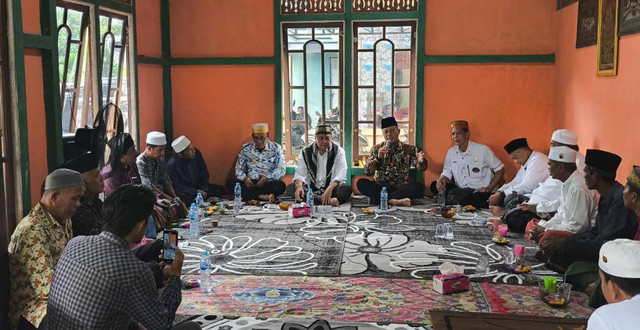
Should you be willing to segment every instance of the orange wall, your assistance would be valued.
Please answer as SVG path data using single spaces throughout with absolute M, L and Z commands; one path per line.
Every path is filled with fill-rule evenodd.
M 511 180 L 517 170 L 514 164 L 503 150 L 503 146 L 514 138 L 526 137 L 531 148 L 547 153 L 550 134 L 554 87 L 554 65 L 509 64 L 505 65 L 457 65 L 428 65 L 425 70 L 425 89 L 424 146 L 429 164 L 425 182 L 429 183 L 438 177 L 441 172 L 446 151 L 452 146 L 450 134 L 450 121 L 461 119 L 469 120 L 472 140 L 489 146 L 505 165 L 507 170 L 506 179 Z
M 554 41 L 553 16 L 556 6 L 556 0 L 426 0 L 426 34 L 425 39 L 426 53 L 430 55 L 464 55 L 497 54 L 501 55 L 514 54 L 545 54 L 554 52 Z
M 257 122 L 267 122 L 272 131 L 274 127 L 274 106 L 275 102 L 274 67 L 266 65 L 244 66 L 172 66 L 172 83 L 174 136 L 186 135 L 202 153 L 208 167 L 212 183 L 222 184 L 238 153 L 242 143 L 250 141 L 251 125 Z
M 31 200 L 31 206 L 25 205 L 25 208 L 33 206 L 40 200 L 41 194 L 41 186 L 48 173 L 47 156 L 47 147 L 43 82 L 42 60 L 39 50 L 25 50 L 25 70 L 27 119 L 28 123 L 29 161 Z M 24 157 L 27 155 L 20 155 Z
M 139 55 L 142 55 L 161 58 L 162 56 L 162 41 L 160 23 L 160 0 L 135 0 L 137 36 L 137 50 Z
M 40 0 L 21 0 L 21 5 L 23 25 L 23 32 L 30 34 L 41 34 L 40 23 Z
M 146 134 L 151 131 L 164 131 L 164 123 L 163 108 L 164 104 L 162 94 L 163 89 L 162 82 L 162 74 L 163 70 L 162 66 L 157 65 L 139 64 L 138 67 L 139 105 L 139 118 L 140 140 L 137 145 L 140 149 L 140 145 L 144 146 Z
M 632 141 L 638 140 L 631 135 L 637 131 L 640 118 L 638 107 L 640 103 L 640 94 L 637 87 L 640 75 L 640 34 L 622 37 L 619 46 L 618 75 L 613 77 L 596 77 L 597 50 L 595 46 L 577 49 L 575 47 L 577 12 L 578 5 L 574 4 L 557 12 L 555 16 L 556 42 L 556 69 L 557 91 L 555 95 L 553 124 L 554 128 L 565 127 L 576 131 L 579 137 L 578 141 L 583 152 L 589 148 L 597 148 L 616 153 L 622 157 L 623 161 L 618 171 L 618 179 L 623 183 L 633 164 L 639 164 L 638 148 Z
M 171 45 L 172 57 L 268 57 L 274 55 L 274 16 L 273 12 L 274 2 L 270 0 L 222 0 L 212 1 L 190 0 L 170 0 Z

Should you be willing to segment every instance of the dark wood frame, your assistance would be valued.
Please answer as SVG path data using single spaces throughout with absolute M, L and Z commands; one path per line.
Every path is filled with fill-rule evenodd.
M 620 0 L 619 7 L 619 35 L 621 36 L 633 34 L 640 32 L 640 2 L 635 2 L 635 6 L 631 7 L 631 0 Z M 638 16 L 632 19 L 624 20 L 625 13 L 632 11 L 637 12 Z
M 598 31 L 597 54 L 597 76 L 613 76 L 617 75 L 618 40 L 618 14 L 619 4 L 618 0 L 599 0 Z
M 557 0 L 557 10 L 563 9 L 564 8 L 572 4 L 577 2 L 579 0 Z
M 383 38 L 375 42 L 386 39 L 386 28 L 400 26 L 412 26 L 412 40 L 410 49 L 404 49 L 396 50 L 394 46 L 392 50 L 393 57 L 391 61 L 393 66 L 395 66 L 395 51 L 411 51 L 411 78 L 408 86 L 402 86 L 396 85 L 395 76 L 395 69 L 392 69 L 391 115 L 394 116 L 394 111 L 395 87 L 409 88 L 410 92 L 410 109 L 409 120 L 398 122 L 400 124 L 409 124 L 409 144 L 415 144 L 416 108 L 416 65 L 417 61 L 416 56 L 417 39 L 415 38 L 417 26 L 417 21 L 410 21 L 392 21 L 354 22 L 353 27 L 353 69 L 354 73 L 353 78 L 353 122 L 353 146 L 352 150 L 353 154 L 354 166 L 364 154 L 360 154 L 359 149 L 359 123 L 373 124 L 373 147 L 376 143 L 376 138 L 378 129 L 376 119 L 376 100 L 375 95 L 376 87 L 375 68 L 376 64 L 375 47 L 371 50 L 358 50 L 358 33 L 357 31 L 359 27 L 383 27 Z M 358 65 L 358 56 L 359 52 L 374 52 L 374 80 L 372 86 L 362 86 L 359 84 Z M 360 88 L 373 88 L 374 92 L 374 116 L 371 121 L 359 121 L 358 96 Z
M 286 150 L 285 160 L 294 160 L 297 155 L 292 154 L 291 134 L 292 130 L 290 126 L 304 124 L 305 129 L 308 133 L 309 122 L 310 118 L 308 105 L 306 73 L 306 54 L 304 50 L 300 50 L 288 51 L 288 45 L 287 28 L 312 28 L 312 38 L 309 42 L 314 40 L 315 33 L 314 28 L 330 27 L 340 29 L 339 40 L 340 48 L 336 51 L 333 50 L 325 51 L 321 42 L 322 52 L 322 84 L 323 88 L 322 99 L 322 121 L 327 124 L 332 125 L 340 124 L 340 145 L 344 143 L 344 114 L 345 110 L 344 103 L 344 22 L 319 22 L 317 23 L 286 23 L 282 24 L 282 45 L 283 49 L 282 53 L 283 101 L 283 117 L 287 138 L 284 142 Z M 330 52 L 339 53 L 339 78 L 338 87 L 332 86 L 327 86 L 325 83 L 324 56 L 325 52 Z M 304 86 L 290 86 L 289 75 L 288 55 L 291 53 L 303 53 Z M 293 89 L 303 89 L 305 92 L 305 116 L 304 121 L 291 121 L 290 91 Z M 326 121 L 325 104 L 325 91 L 333 89 L 338 90 L 340 94 L 340 109 L 338 121 Z M 307 133 L 305 144 L 310 143 L 311 139 Z
M 597 44 L 598 20 L 598 0 L 579 0 L 577 25 L 576 40 L 576 48 L 580 48 L 595 45 Z M 590 26 L 588 31 L 581 28 L 583 26 Z
M 515 329 L 521 330 L 574 329 L 584 329 L 587 323 L 587 319 L 581 318 L 574 318 L 546 317 L 535 315 L 515 315 L 488 313 L 470 312 L 457 312 L 449 311 L 431 310 L 429 313 L 431 317 L 432 324 L 435 330 L 473 330 L 477 329 L 490 330 Z

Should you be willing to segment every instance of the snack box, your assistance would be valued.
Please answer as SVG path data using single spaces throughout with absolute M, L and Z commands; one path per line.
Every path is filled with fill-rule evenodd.
M 289 216 L 294 218 L 310 216 L 311 212 L 311 210 L 309 206 L 304 204 L 302 205 L 292 205 L 288 210 L 288 214 Z
M 441 294 L 448 294 L 460 292 L 465 291 L 469 289 L 470 282 L 469 277 L 465 275 L 460 273 L 455 274 L 447 275 L 438 274 L 440 275 L 434 275 L 433 280 L 433 290 Z

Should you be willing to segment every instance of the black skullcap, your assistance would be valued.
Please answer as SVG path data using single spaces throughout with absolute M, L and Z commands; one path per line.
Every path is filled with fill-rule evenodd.
M 110 139 L 107 144 L 113 152 L 119 152 L 121 156 L 125 154 L 134 145 L 134 141 L 129 133 L 122 133 L 124 134 L 119 134 Z
M 615 154 L 605 151 L 594 149 L 588 149 L 586 153 L 585 160 L 585 164 L 592 167 L 600 170 L 606 172 L 615 174 L 619 165 L 621 161 L 621 157 Z
M 73 170 L 82 173 L 88 172 L 98 168 L 98 160 L 94 155 L 89 153 L 72 159 L 63 164 L 60 168 Z
M 398 126 L 396 119 L 393 117 L 386 117 L 388 118 L 383 118 L 381 121 L 381 128 L 384 129 L 388 127 L 394 126 Z
M 513 140 L 504 146 L 504 150 L 509 154 L 521 148 L 528 147 L 528 144 L 526 138 L 519 138 Z

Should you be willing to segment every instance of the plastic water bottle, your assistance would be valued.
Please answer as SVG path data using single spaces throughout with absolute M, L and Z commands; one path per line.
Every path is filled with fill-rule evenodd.
M 242 201 L 241 192 L 241 187 L 239 182 L 237 182 L 234 188 L 234 213 L 237 214 L 239 213 L 241 206 Z
M 382 212 L 388 212 L 388 195 L 387 188 L 385 187 L 383 187 L 381 192 L 380 195 L 380 204 L 379 211 Z
M 200 284 L 201 290 L 207 292 L 211 292 L 211 281 L 210 277 L 211 273 L 210 260 L 208 253 L 205 249 L 202 254 L 200 261 Z
M 441 190 L 443 191 L 439 191 L 438 196 L 438 205 L 443 206 L 447 205 L 446 204 L 446 190 Z
M 311 213 L 312 213 L 313 213 L 314 199 L 314 195 L 312 190 L 309 186 L 308 190 L 307 188 L 306 203 L 310 208 Z
M 196 197 L 195 202 L 197 208 L 200 209 L 203 207 L 203 203 L 204 201 L 202 193 L 198 192 Z
M 197 210 L 195 203 L 192 203 L 189 212 L 190 236 L 193 238 L 197 238 L 199 233 L 199 222 Z

